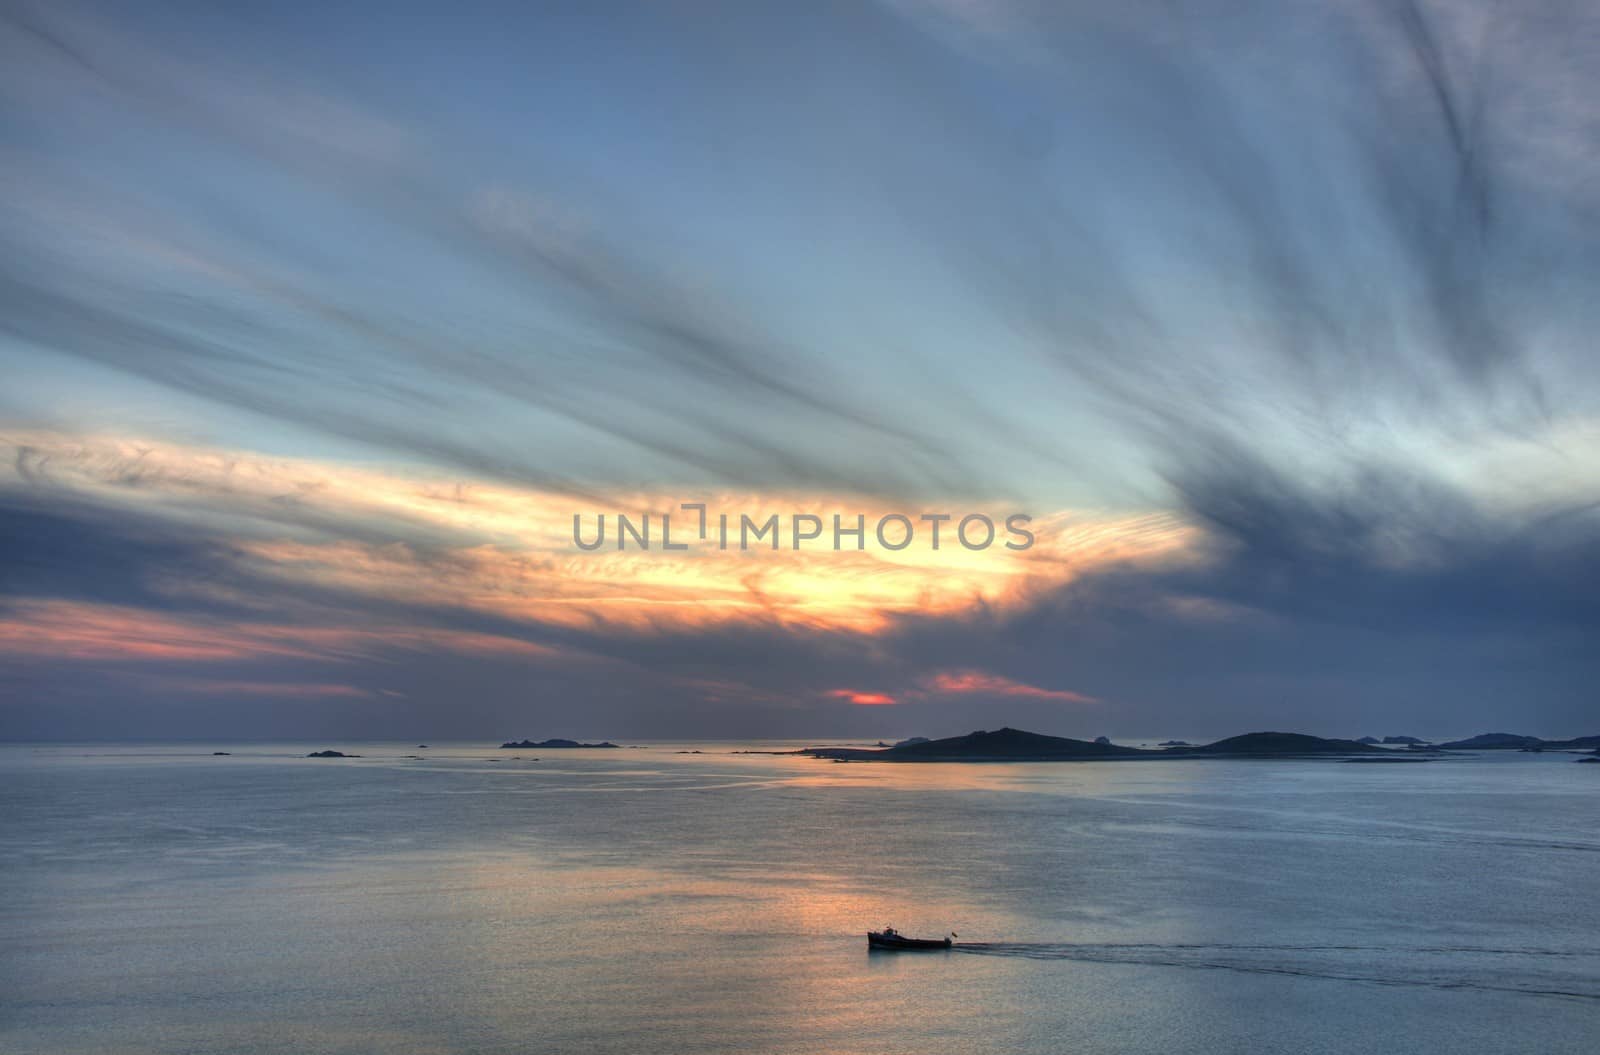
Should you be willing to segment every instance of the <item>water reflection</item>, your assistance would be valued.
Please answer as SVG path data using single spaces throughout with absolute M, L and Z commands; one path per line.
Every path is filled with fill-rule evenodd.
M 1591 875 L 1600 843 L 1573 819 L 1591 814 L 1598 794 L 1585 769 L 1528 757 L 1519 767 L 1388 767 L 1216 762 L 873 766 L 725 752 L 678 756 L 672 747 L 487 764 L 482 745 L 435 748 L 423 763 L 394 757 L 416 749 L 359 744 L 360 760 L 305 760 L 303 746 L 233 745 L 218 759 L 181 750 L 0 752 L 8 807 L 0 821 L 0 937 L 8 950 L 6 1039 L 14 1050 L 639 1051 L 686 1052 L 1131 1051 L 1454 1049 L 1470 1031 L 1476 1050 L 1581 1050 L 1600 994 Z M 909 934 L 962 934 L 950 953 L 867 955 L 864 931 L 890 922 Z

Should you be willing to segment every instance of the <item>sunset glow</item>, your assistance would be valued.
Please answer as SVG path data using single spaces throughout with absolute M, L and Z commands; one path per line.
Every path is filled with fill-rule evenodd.
M 1600 406 L 1592 350 L 1593 136 L 1587 22 L 1575 9 L 1483 15 L 1471 4 L 1266 5 L 1217 20 L 1185 11 L 952 3 L 827 5 L 776 18 L 761 5 L 732 5 L 715 27 L 657 5 L 449 9 L 434 24 L 343 5 L 308 21 L 281 4 L 255 12 L 65 0 L 0 13 L 4 194 L 0 196 L 0 687 L 24 701 L 0 711 L 21 736 L 97 735 L 112 715 L 139 735 L 192 733 L 200 699 L 256 728 L 362 724 L 374 700 L 476 736 L 547 724 L 595 735 L 967 729 L 1000 720 L 1090 735 L 1183 726 L 1197 709 L 1267 729 L 1360 707 L 1370 726 L 1416 709 L 1442 724 L 1525 700 L 1562 728 L 1586 705 Z
M 946 539 L 936 551 L 927 536 L 900 550 L 884 549 L 869 533 L 862 550 L 723 549 L 686 531 L 687 552 L 578 550 L 571 537 L 572 508 L 595 499 L 479 481 L 452 480 L 137 441 L 12 434 L 8 460 L 15 478 L 47 479 L 58 489 L 158 516 L 212 522 L 215 541 L 255 576 L 289 585 L 315 584 L 375 598 L 468 610 L 519 622 L 578 627 L 612 625 L 636 631 L 747 622 L 873 633 L 887 628 L 897 617 L 1023 606 L 1083 574 L 1113 565 L 1181 559 L 1193 535 L 1176 517 L 1041 513 L 1033 518 L 1036 545 L 1021 553 L 998 545 L 975 553 Z M 758 519 L 776 513 L 861 509 L 870 518 L 885 509 L 851 496 L 728 494 L 696 496 L 712 509 L 741 510 Z M 615 495 L 615 509 L 673 510 L 676 496 Z M 160 587 L 178 594 L 204 591 L 204 584 L 168 583 Z M 41 631 L 33 639 L 42 647 L 57 634 Z M 102 648 L 116 636 L 100 625 Z M 205 652 L 216 645 L 180 646 Z M 159 636 L 160 622 L 143 631 Z
M 832 698 L 844 700 L 852 704 L 862 706 L 887 706 L 894 705 L 899 702 L 893 696 L 882 693 L 862 692 L 846 689 L 831 690 L 826 695 Z

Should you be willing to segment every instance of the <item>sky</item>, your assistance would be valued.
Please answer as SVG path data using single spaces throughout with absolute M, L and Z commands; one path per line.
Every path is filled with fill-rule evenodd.
M 1268 728 L 1339 736 L 1600 733 L 1600 367 L 1593 338 L 1600 313 L 1600 13 L 1585 2 L 1117 3 L 897 0 L 828 3 L 384 4 L 8 3 L 0 17 L 0 739 L 940 736 L 1008 725 L 1073 736 L 1200 738 Z M 690 525 L 686 503 L 784 525 L 779 548 L 615 549 L 616 514 Z M 1001 531 L 989 548 L 882 545 L 871 527 L 889 513 L 991 516 Z M 789 545 L 795 513 L 867 525 L 862 548 Z M 604 513 L 613 536 L 596 551 L 573 545 L 573 516 L 590 532 Z M 1034 545 L 1006 548 L 1011 514 L 1028 515 Z

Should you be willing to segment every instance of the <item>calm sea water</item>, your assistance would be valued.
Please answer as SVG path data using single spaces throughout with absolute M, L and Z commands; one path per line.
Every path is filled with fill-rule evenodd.
M 610 751 L 518 752 L 477 745 L 334 744 L 362 760 L 308 760 L 309 745 L 0 747 L 0 1048 L 8 1052 L 1197 1052 L 1593 1052 L 1600 1019 L 1600 766 L 1572 764 L 1571 756 L 1507 754 L 1411 765 L 1209 761 L 887 766 L 732 753 L 724 742 Z M 946 954 L 867 954 L 863 931 L 887 923 L 933 937 L 954 929 L 963 945 Z

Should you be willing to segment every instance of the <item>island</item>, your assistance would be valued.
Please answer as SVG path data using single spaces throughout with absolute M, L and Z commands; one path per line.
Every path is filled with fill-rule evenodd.
M 1171 747 L 1163 754 L 1174 755 L 1248 756 L 1292 757 L 1306 755 L 1342 754 L 1346 755 L 1365 754 L 1383 755 L 1392 753 L 1382 747 L 1355 740 L 1331 739 L 1302 734 L 1278 732 L 1257 732 L 1239 735 L 1198 747 Z
M 836 760 L 905 762 L 928 761 L 1039 761 L 1065 759 L 1125 757 L 1157 754 L 1133 748 L 1046 735 L 1006 727 L 995 731 L 978 731 L 962 736 L 916 742 L 906 742 L 892 748 L 874 749 L 821 747 L 804 749 L 797 753 Z
M 995 731 L 978 731 L 962 736 L 905 744 L 891 748 L 809 747 L 792 753 L 836 761 L 947 762 L 1051 761 L 1194 758 L 1268 758 L 1337 757 L 1357 755 L 1396 757 L 1396 751 L 1351 740 L 1329 739 L 1302 734 L 1275 732 L 1248 733 L 1200 746 L 1174 744 L 1162 750 L 1148 750 L 1104 742 L 1058 737 L 1005 727 Z
M 362 756 L 356 755 L 348 754 L 335 750 L 324 750 L 310 753 L 305 757 L 312 758 L 358 758 Z
M 1600 735 L 1584 736 L 1563 740 L 1546 740 L 1539 737 L 1505 733 L 1485 733 L 1461 740 L 1436 745 L 1445 750 L 1511 750 L 1542 749 L 1567 750 L 1600 748 Z
M 537 742 L 530 739 L 506 742 L 500 745 L 502 749 L 529 749 L 533 748 L 554 749 L 598 749 L 602 748 L 613 749 L 620 746 L 608 741 L 596 743 L 584 743 L 568 739 L 555 738 Z

